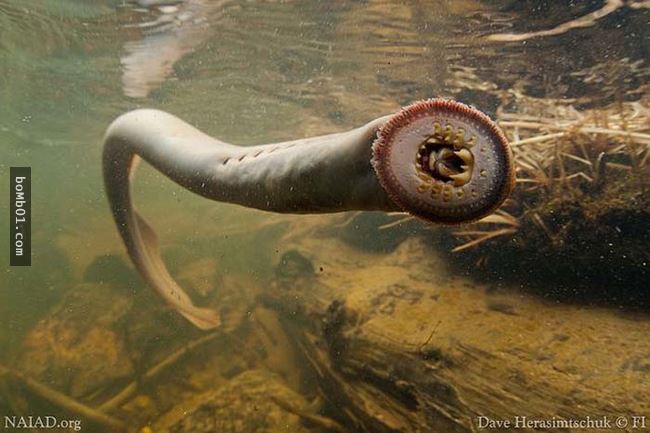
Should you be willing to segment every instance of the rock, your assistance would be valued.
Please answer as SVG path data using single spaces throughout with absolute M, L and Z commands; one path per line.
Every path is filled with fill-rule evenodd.
M 155 402 L 147 395 L 138 395 L 121 408 L 135 418 L 143 421 L 141 422 L 151 422 L 156 416 L 158 412 L 158 408 Z
M 133 288 L 141 285 L 139 278 L 135 273 L 125 262 L 123 258 L 115 255 L 108 254 L 96 257 L 90 265 L 86 267 L 83 276 L 83 281 L 90 283 L 100 283 L 111 284 L 116 287 Z
M 312 262 L 297 250 L 289 250 L 283 254 L 275 270 L 276 277 L 281 278 L 288 278 L 293 279 L 301 277 L 309 277 L 313 276 L 315 272 Z
M 296 433 L 306 433 L 310 431 L 302 425 L 300 417 L 283 408 L 292 407 L 302 410 L 307 404 L 301 397 L 282 383 L 276 376 L 261 370 L 249 370 L 235 377 L 219 389 L 202 394 L 181 402 L 173 409 L 154 424 L 152 431 L 164 433 L 275 433 L 281 431 Z
M 181 269 L 177 275 L 178 282 L 181 286 L 203 298 L 205 298 L 212 294 L 217 286 L 217 261 L 209 257 L 205 257 L 198 260 L 190 262 Z
M 133 366 L 126 352 L 124 342 L 120 334 L 113 329 L 112 325 L 127 313 L 131 305 L 130 299 L 111 290 L 109 286 L 100 284 L 81 284 L 69 292 L 47 317 L 38 322 L 25 338 L 17 358 L 20 371 L 34 378 L 76 398 L 88 395 L 118 381 L 126 381 L 133 373 Z

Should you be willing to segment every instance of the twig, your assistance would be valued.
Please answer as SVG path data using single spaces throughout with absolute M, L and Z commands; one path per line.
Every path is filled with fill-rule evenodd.
M 415 217 L 414 217 L 410 215 L 406 216 L 403 216 L 400 218 L 396 220 L 382 225 L 378 227 L 378 230 L 383 230 L 397 226 L 407 221 L 414 219 Z
M 592 166 L 592 163 L 586 159 L 580 157 L 576 155 L 565 152 L 560 152 L 561 155 L 574 160 L 582 163 L 590 167 Z
M 422 351 L 431 340 L 441 323 L 441 320 L 439 320 L 432 330 L 428 337 L 418 348 L 418 352 L 422 353 Z
M 567 130 L 575 127 L 576 132 L 599 134 L 604 134 L 618 136 L 625 136 L 650 143 L 650 134 L 646 133 L 622 130 L 620 129 L 604 128 L 592 126 L 582 126 L 574 124 L 561 125 L 555 124 L 549 124 L 532 122 L 512 121 L 500 121 L 499 124 L 505 127 L 518 127 L 532 129 L 537 129 L 544 128 L 552 130 Z M 520 140 L 520 142 L 523 141 L 530 139 Z
M 213 339 L 221 333 L 214 332 L 203 336 L 189 343 L 176 351 L 151 368 L 141 377 L 139 381 L 134 381 L 129 384 L 117 394 L 99 406 L 99 411 L 108 412 L 122 405 L 127 400 L 134 395 L 138 388 L 138 383 L 144 382 L 150 380 L 159 374 L 195 348 Z
M 113 430 L 125 431 L 126 427 L 122 422 L 97 410 L 83 404 L 66 395 L 59 392 L 21 373 L 0 365 L 0 376 L 8 376 L 19 382 L 32 392 L 59 407 L 93 422 L 106 426 Z
M 268 397 L 279 407 L 303 419 L 326 429 L 342 433 L 347 432 L 339 423 L 329 418 L 318 415 L 308 413 L 301 409 L 297 408 L 285 401 L 280 399 L 275 396 Z
M 563 132 L 558 132 L 560 133 L 555 133 L 537 136 L 511 142 L 510 145 L 514 147 L 537 143 L 557 138 L 563 137 L 567 133 Z
M 513 234 L 517 232 L 517 229 L 508 228 L 497 230 L 490 232 L 486 232 L 486 234 L 478 238 L 456 247 L 452 249 L 452 252 L 459 252 L 466 249 L 473 247 L 481 243 L 493 238 L 504 235 Z
M 350 214 L 344 214 L 344 218 L 343 221 L 332 224 L 332 226 L 337 228 L 341 227 L 345 227 L 349 224 L 363 212 L 361 211 L 353 211 L 348 213 Z
M 593 179 L 589 176 L 587 175 L 583 172 L 579 172 L 566 176 L 565 180 L 571 180 L 578 177 L 581 177 L 589 182 L 593 182 Z
M 548 228 L 547 226 L 537 212 L 536 211 L 533 215 L 533 219 L 542 229 L 550 240 L 553 241 L 553 237 L 552 233 Z

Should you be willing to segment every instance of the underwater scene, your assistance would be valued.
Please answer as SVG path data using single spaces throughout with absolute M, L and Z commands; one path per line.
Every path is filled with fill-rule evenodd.
M 650 2 L 645 0 L 319 0 L 0 0 L 0 317 L 0 432 L 256 433 L 650 432 Z

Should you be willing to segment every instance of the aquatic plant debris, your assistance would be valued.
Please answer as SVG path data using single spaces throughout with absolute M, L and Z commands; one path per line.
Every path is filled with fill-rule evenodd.
M 574 285 L 589 287 L 592 298 L 604 301 L 628 292 L 629 304 L 639 307 L 648 303 L 647 291 L 637 289 L 645 286 L 649 254 L 647 248 L 648 218 L 650 214 L 649 185 L 650 155 L 650 112 L 647 97 L 638 101 L 613 103 L 606 107 L 580 110 L 567 101 L 543 100 L 519 95 L 498 110 L 497 120 L 511 138 L 517 175 L 516 185 L 511 197 L 499 210 L 474 224 L 452 232 L 458 241 L 453 250 L 478 265 L 472 268 L 501 269 L 504 262 L 520 264 L 515 267 L 528 275 L 533 271 L 559 276 L 576 275 Z M 529 269 L 529 263 L 536 263 L 533 269 Z

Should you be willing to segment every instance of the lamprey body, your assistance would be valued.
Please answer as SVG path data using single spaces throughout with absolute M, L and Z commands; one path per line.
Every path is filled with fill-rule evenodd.
M 169 274 L 161 258 L 154 231 L 134 208 L 129 187 L 137 161 L 140 157 L 178 184 L 206 198 L 274 212 L 293 213 L 325 213 L 355 210 L 408 212 L 428 221 L 440 223 L 460 223 L 479 219 L 498 207 L 511 191 L 514 175 L 511 153 L 503 133 L 489 118 L 474 108 L 450 100 L 432 99 L 413 104 L 390 116 L 380 117 L 352 131 L 280 143 L 241 147 L 212 138 L 171 114 L 155 110 L 137 110 L 122 115 L 111 124 L 105 135 L 103 159 L 104 181 L 113 216 L 131 259 L 143 278 L 172 306 L 197 327 L 204 329 L 217 328 L 220 323 L 219 314 L 211 309 L 197 307 Z

